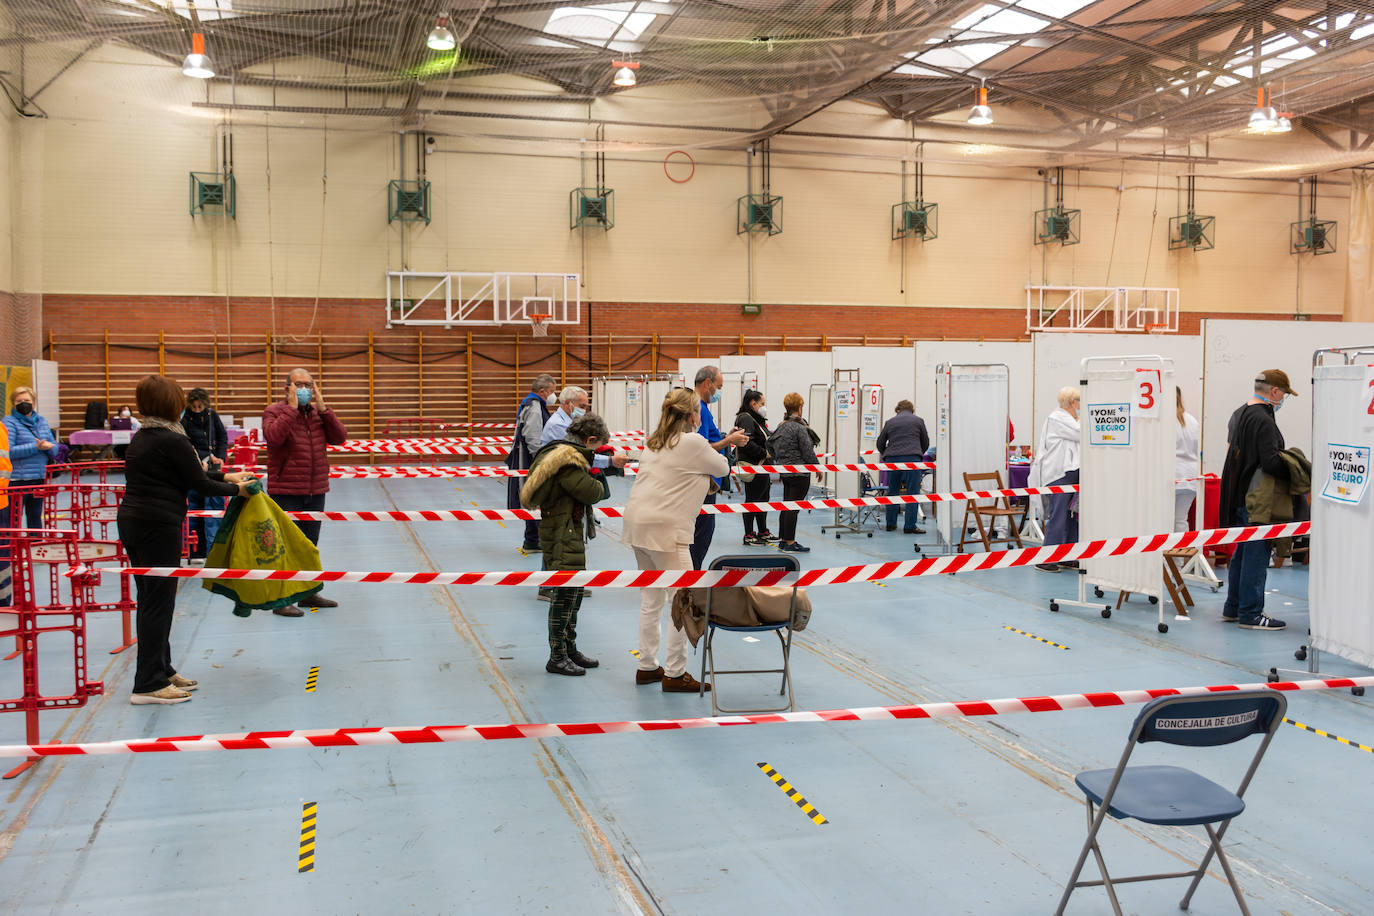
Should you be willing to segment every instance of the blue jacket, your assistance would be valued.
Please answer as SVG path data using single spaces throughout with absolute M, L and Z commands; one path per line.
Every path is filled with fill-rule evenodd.
M 8 433 L 10 444 L 10 457 L 13 467 L 11 480 L 40 480 L 45 479 L 49 453 L 38 448 L 37 443 L 40 439 L 55 443 L 56 439 L 48 423 L 41 415 L 34 413 L 26 417 L 12 413 L 4 417 L 3 421 Z

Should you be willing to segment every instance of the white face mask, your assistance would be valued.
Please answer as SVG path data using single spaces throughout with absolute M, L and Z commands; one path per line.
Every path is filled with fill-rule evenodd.
M 756 411 L 761 418 L 767 419 L 767 415 L 768 417 L 766 406 L 760 404 L 756 409 Z
M 121 418 L 128 418 L 131 416 L 131 412 L 128 410 L 122 410 L 120 414 Z

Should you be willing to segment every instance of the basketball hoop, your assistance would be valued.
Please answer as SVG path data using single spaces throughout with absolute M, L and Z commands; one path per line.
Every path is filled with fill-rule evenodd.
M 527 316 L 531 324 L 532 337 L 548 337 L 548 322 L 553 316 L 549 314 L 532 314 Z
M 1144 326 L 1145 332 L 1149 334 L 1161 334 L 1168 333 L 1172 330 L 1167 323 L 1149 323 Z

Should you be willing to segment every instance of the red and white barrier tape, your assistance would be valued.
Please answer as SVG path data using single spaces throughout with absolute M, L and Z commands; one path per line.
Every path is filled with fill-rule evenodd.
M 1131 690 L 889 706 L 691 718 L 597 722 L 409 727 L 362 727 L 334 729 L 284 730 L 115 740 L 102 742 L 0 746 L 0 757 L 87 756 L 145 753 L 381 746 L 568 737 L 670 731 L 751 725 L 868 721 L 894 721 L 1003 715 L 1118 707 L 1140 704 L 1165 696 L 1196 696 L 1258 690 L 1288 692 L 1374 686 L 1374 676 L 1280 682 Z
M 174 578 L 340 582 L 388 584 L 634 588 L 728 587 L 746 585 L 786 585 L 807 586 L 890 580 L 951 573 L 1000 569 L 1091 558 L 1156 553 L 1168 550 L 1308 535 L 1310 522 L 1295 522 L 1280 525 L 1250 526 L 1151 535 L 1031 548 L 807 570 L 795 574 L 776 570 L 610 570 L 462 572 L 312 571 L 162 567 L 103 567 L 100 571 Z M 91 571 L 86 566 L 69 567 L 64 575 L 71 576 Z
M 1052 495 L 1078 492 L 1078 485 L 1048 487 L 853 498 L 830 498 L 826 499 L 753 503 L 719 503 L 703 505 L 698 514 L 742 514 L 758 512 L 823 509 L 836 509 L 961 501 L 1034 495 Z M 531 520 L 541 518 L 538 510 L 510 510 L 479 509 L 475 510 L 389 510 L 367 511 L 294 511 L 285 513 L 292 519 L 326 521 L 426 521 Z M 595 513 L 611 518 L 624 518 L 624 507 L 594 506 Z M 213 518 L 224 516 L 223 510 L 193 510 L 186 513 L 191 517 Z
M 518 424 L 512 423 L 503 423 L 477 422 L 475 423 L 447 423 L 439 424 L 438 428 L 443 429 L 512 429 Z
M 422 479 L 460 477 L 525 477 L 528 472 L 522 469 L 510 469 L 500 465 L 416 466 L 392 466 L 341 465 L 330 468 L 330 479 L 371 479 L 404 478 Z M 732 474 L 747 473 L 810 473 L 854 471 L 913 470 L 933 470 L 936 465 L 932 462 L 911 462 L 889 463 L 876 462 L 872 463 L 800 465 L 739 465 L 731 469 Z M 224 469 L 262 473 L 267 470 L 262 465 L 229 465 Z M 624 469 L 627 474 L 635 474 L 634 466 L 628 466 Z

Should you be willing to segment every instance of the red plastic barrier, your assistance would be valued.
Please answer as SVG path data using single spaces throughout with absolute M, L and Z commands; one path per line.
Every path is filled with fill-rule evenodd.
M 0 712 L 24 712 L 25 730 L 30 740 L 40 738 L 39 712 L 43 710 L 78 708 L 85 705 L 88 697 L 103 694 L 103 683 L 87 680 L 85 600 L 91 586 L 91 574 L 85 573 L 69 578 L 70 599 L 64 600 L 61 593 L 65 570 L 80 554 L 77 532 L 40 529 L 0 528 L 0 539 L 9 544 L 13 586 L 12 606 L 3 609 L 3 613 L 15 615 L 15 625 L 0 631 L 0 638 L 13 636 L 17 639 L 23 667 L 23 695 L 12 699 L 0 699 Z M 38 666 L 38 639 L 42 634 L 70 633 L 73 647 L 73 689 L 69 694 L 45 695 L 40 692 Z M 42 578 L 37 571 L 39 563 L 46 564 L 49 572 L 46 602 L 41 601 L 38 587 Z M 41 758 L 33 756 L 2 776 L 7 779 L 18 776 Z

